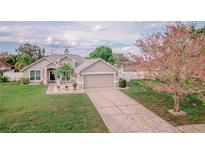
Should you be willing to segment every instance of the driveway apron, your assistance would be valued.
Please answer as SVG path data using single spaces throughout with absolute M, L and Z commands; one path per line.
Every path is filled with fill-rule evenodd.
M 151 133 L 155 132 L 160 133 L 165 132 L 170 133 L 174 133 L 179 132 L 179 130 L 158 116 L 154 113 L 143 106 L 131 98 L 127 96 L 123 93 L 116 89 L 89 89 L 91 90 L 87 90 L 87 94 L 93 103 L 103 120 L 109 131 L 109 132 L 116 133 L 138 132 L 143 133 L 148 132 L 146 133 Z

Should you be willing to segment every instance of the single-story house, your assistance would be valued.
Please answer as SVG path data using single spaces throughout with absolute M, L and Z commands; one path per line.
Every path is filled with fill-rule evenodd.
M 12 69 L 12 66 L 5 61 L 6 60 L 0 59 L 0 74 L 4 74 L 2 73 L 8 71 Z
M 53 70 L 61 65 L 65 64 L 69 64 L 73 67 L 73 71 L 72 75 L 68 78 L 61 77 L 61 82 L 69 82 L 67 83 L 77 82 L 78 84 L 78 89 L 100 88 L 106 88 L 115 87 L 118 79 L 118 69 L 113 66 L 105 61 L 101 59 L 86 59 L 78 55 L 72 54 L 70 54 L 67 49 L 63 54 L 53 54 L 45 57 L 41 59 L 22 69 L 21 72 L 22 72 L 24 77 L 28 77 L 30 81 L 30 83 L 37 83 L 41 81 L 45 84 L 52 83 L 56 82 L 56 80 Z

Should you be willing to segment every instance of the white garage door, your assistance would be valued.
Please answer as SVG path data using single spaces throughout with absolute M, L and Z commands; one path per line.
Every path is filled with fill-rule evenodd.
M 96 88 L 113 88 L 114 86 L 114 74 L 90 74 L 88 75 L 84 75 L 84 87 L 85 89 Z

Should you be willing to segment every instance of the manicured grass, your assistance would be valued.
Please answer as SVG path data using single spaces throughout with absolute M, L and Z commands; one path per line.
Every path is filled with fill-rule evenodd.
M 168 121 L 172 124 L 176 126 L 178 125 L 191 124 L 205 123 L 205 103 L 197 99 L 194 95 L 195 94 L 189 94 L 191 95 L 187 96 L 181 101 L 180 106 L 183 111 L 187 112 L 188 115 L 185 117 L 178 118 L 171 116 L 167 111 L 173 108 L 173 100 L 170 93 L 162 92 L 158 93 L 152 90 L 152 87 L 163 84 L 164 83 L 148 80 L 131 80 L 128 84 L 129 89 L 126 89 L 122 90 L 124 93 L 136 100 L 143 105 L 164 119 Z M 192 102 L 198 105 L 195 107 L 192 106 Z
M 16 83 L 2 83 L 0 86 L 0 132 L 107 132 L 107 129 L 92 103 L 89 99 L 86 94 L 59 95 L 46 95 L 45 93 L 46 87 L 37 85 L 36 86 L 26 85 L 20 85 Z

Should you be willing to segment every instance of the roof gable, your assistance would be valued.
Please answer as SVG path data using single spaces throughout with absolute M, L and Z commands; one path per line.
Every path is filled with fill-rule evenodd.
M 58 62 L 63 59 L 67 57 L 68 58 L 72 60 L 74 62 L 75 62 L 77 61 L 68 55 L 63 55 L 63 56 L 56 60 L 54 61 L 57 62 Z
M 48 62 L 55 64 L 53 65 L 60 66 L 58 64 L 52 61 L 46 57 L 44 57 L 31 64 L 27 66 L 21 70 L 19 71 L 23 71 L 38 63 L 44 60 L 50 61 Z
M 114 67 L 114 66 L 103 60 L 99 58 L 95 59 L 90 59 L 86 61 L 75 69 L 75 72 L 78 73 L 79 73 L 93 65 L 99 61 L 100 61 L 107 65 L 116 71 L 118 71 L 118 69 Z

